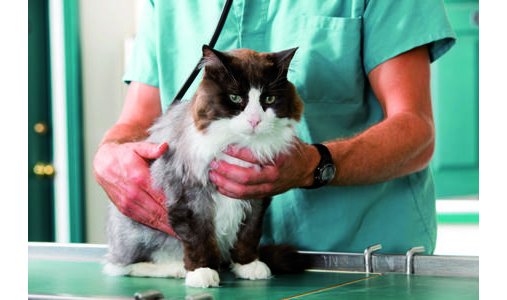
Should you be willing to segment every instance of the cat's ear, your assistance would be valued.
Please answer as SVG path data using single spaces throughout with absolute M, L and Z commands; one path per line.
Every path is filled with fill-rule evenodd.
M 291 61 L 295 54 L 298 49 L 298 47 L 274 53 L 273 54 L 274 58 L 277 66 L 285 71 L 287 71 L 291 62 Z
M 221 52 L 214 49 L 213 49 L 207 45 L 203 45 L 202 47 L 202 51 L 203 55 L 200 63 L 200 67 L 208 66 L 215 67 L 221 66 L 225 64 L 224 63 L 226 59 L 225 55 Z

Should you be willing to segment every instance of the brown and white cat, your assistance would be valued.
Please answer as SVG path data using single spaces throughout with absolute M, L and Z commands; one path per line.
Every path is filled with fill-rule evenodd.
M 173 103 L 162 117 L 150 128 L 148 142 L 157 143 L 168 142 L 169 151 L 151 164 L 151 173 L 155 188 L 164 189 L 167 200 L 166 204 L 169 214 L 169 222 L 182 241 L 132 220 L 119 213 L 114 205 L 110 205 L 107 228 L 109 247 L 104 270 L 107 274 L 158 277 L 186 277 L 186 285 L 196 287 L 214 287 L 219 285 L 218 269 L 221 263 L 231 263 L 232 272 L 238 277 L 248 279 L 265 279 L 271 277 L 271 272 L 297 272 L 306 269 L 305 261 L 292 247 L 283 246 L 258 247 L 262 231 L 263 216 L 272 198 L 245 200 L 232 199 L 218 193 L 208 178 L 209 164 L 214 159 L 223 160 L 246 167 L 251 165 L 228 156 L 222 152 L 230 144 L 249 148 L 261 162 L 270 162 L 277 154 L 288 151 L 294 146 L 296 125 L 302 116 L 303 104 L 293 84 L 287 80 L 288 68 L 297 48 L 274 53 L 261 53 L 247 49 L 241 49 L 222 52 L 203 46 L 202 65 L 205 69 L 203 79 L 191 101 Z

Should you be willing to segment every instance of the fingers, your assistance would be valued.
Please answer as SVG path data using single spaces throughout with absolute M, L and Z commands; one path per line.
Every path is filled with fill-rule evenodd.
M 241 160 L 254 164 L 254 167 L 243 167 L 223 161 L 213 161 L 210 165 L 212 170 L 209 174 L 210 180 L 216 185 L 219 192 L 229 197 L 237 199 L 253 199 L 266 197 L 273 193 L 275 182 L 280 178 L 279 167 L 270 165 L 263 165 L 248 148 L 239 148 L 231 144 L 224 152 L 228 155 Z
M 276 181 L 279 176 L 278 169 L 272 166 L 263 166 L 259 168 L 251 167 L 246 168 L 242 167 L 223 161 L 218 162 L 214 160 L 210 165 L 213 171 L 219 174 L 227 179 L 239 184 L 248 185 L 254 185 L 264 183 L 272 183 Z
M 126 186 L 120 187 L 122 189 L 124 197 L 122 200 L 124 200 L 123 206 L 127 209 L 133 209 L 132 214 L 137 215 L 143 219 L 143 220 L 158 219 L 167 214 L 167 210 L 164 203 L 161 203 L 153 197 L 147 192 L 143 189 L 137 186 L 133 185 Z
M 307 170 L 306 163 L 301 161 L 301 155 L 290 153 L 280 153 L 274 157 L 272 164 L 262 164 L 256 159 L 251 151 L 246 148 L 241 148 L 231 145 L 223 152 L 232 157 L 254 164 L 254 166 L 245 168 L 225 161 L 214 161 L 210 164 L 211 170 L 209 174 L 209 178 L 216 186 L 219 192 L 229 197 L 239 199 L 257 199 L 282 193 L 293 188 L 301 186 L 300 182 L 303 174 L 306 174 Z
M 135 201 L 129 201 L 129 206 L 128 213 L 133 216 L 132 218 L 137 221 L 144 224 L 173 236 L 179 238 L 172 228 L 169 223 L 167 210 L 164 202 L 155 202 L 149 192 L 140 190 L 136 194 Z M 151 193 L 159 193 L 155 190 L 152 190 Z
M 140 156 L 146 159 L 155 159 L 159 157 L 168 150 L 168 144 L 164 142 L 164 143 L 158 145 L 156 144 L 148 143 L 144 142 L 140 142 L 138 143 L 133 143 L 133 150 Z
M 165 195 L 163 191 L 158 189 L 153 188 L 150 171 L 148 167 L 143 168 L 137 168 L 132 170 L 126 171 L 130 173 L 126 175 L 127 180 L 131 181 L 133 187 L 138 187 L 144 191 L 160 204 L 165 205 Z
M 110 197 L 122 214 L 127 216 L 136 221 L 160 230 L 167 229 L 168 223 L 166 206 L 153 200 L 153 199 L 145 190 L 131 186 L 120 186 L 118 187 L 110 187 L 110 191 L 114 192 L 114 197 Z
M 269 183 L 265 183 L 254 185 L 247 185 L 239 184 L 230 180 L 216 172 L 212 171 L 210 174 L 210 179 L 217 185 L 217 189 L 220 193 L 232 198 L 239 199 L 247 199 L 262 198 L 267 196 L 271 194 L 273 190 L 273 184 Z
M 211 165 L 213 170 L 209 173 L 210 180 L 216 185 L 219 192 L 229 197 L 237 199 L 244 199 L 261 198 L 267 196 L 273 191 L 274 183 L 278 177 L 278 169 L 272 166 L 267 166 L 259 168 L 249 167 L 250 168 L 245 168 L 222 161 L 218 162 L 214 161 Z
M 224 152 L 226 154 L 241 160 L 249 162 L 253 164 L 257 164 L 260 165 L 262 164 L 254 155 L 248 148 L 238 148 L 237 146 L 233 145 L 229 145 Z
M 101 147 L 94 160 L 94 174 L 96 179 L 104 189 L 111 200 L 123 214 L 136 221 L 175 236 L 174 232 L 169 225 L 165 203 L 165 195 L 163 191 L 153 188 L 150 173 L 149 165 L 146 159 L 153 159 L 161 155 L 169 149 L 167 143 L 163 143 L 159 145 L 148 143 L 127 143 L 125 144 L 107 144 Z

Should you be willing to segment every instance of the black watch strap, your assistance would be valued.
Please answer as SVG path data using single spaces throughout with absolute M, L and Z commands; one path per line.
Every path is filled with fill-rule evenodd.
M 312 144 L 318 151 L 321 157 L 321 159 L 317 167 L 314 172 L 314 181 L 312 185 L 304 188 L 307 189 L 315 189 L 323 186 L 330 182 L 334 177 L 336 170 L 336 168 L 329 150 L 325 145 L 321 144 Z

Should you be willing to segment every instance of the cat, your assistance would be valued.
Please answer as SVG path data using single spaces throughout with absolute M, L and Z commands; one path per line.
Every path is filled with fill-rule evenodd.
M 295 87 L 287 78 L 288 68 L 297 48 L 273 53 L 262 53 L 247 49 L 238 49 L 222 52 L 203 45 L 201 64 L 204 69 L 203 77 L 191 101 L 174 102 L 149 130 L 147 142 L 156 143 L 168 142 L 169 150 L 163 156 L 152 162 L 150 169 L 154 187 L 164 189 L 170 224 L 181 240 L 136 222 L 123 215 L 111 203 L 108 214 L 107 231 L 109 248 L 103 272 L 112 275 L 118 275 L 185 278 L 185 285 L 195 287 L 217 287 L 220 281 L 218 271 L 221 263 L 231 263 L 232 272 L 238 277 L 252 280 L 269 278 L 272 273 L 299 272 L 307 268 L 307 261 L 290 246 L 282 245 L 258 247 L 262 231 L 263 218 L 272 198 L 245 200 L 231 199 L 217 192 L 216 187 L 208 180 L 209 164 L 214 159 L 223 160 L 245 167 L 253 165 L 223 154 L 228 145 L 234 144 L 238 147 L 248 147 L 261 162 L 272 162 L 276 155 L 289 152 L 296 144 L 296 126 L 302 115 L 303 103 L 296 91 Z

